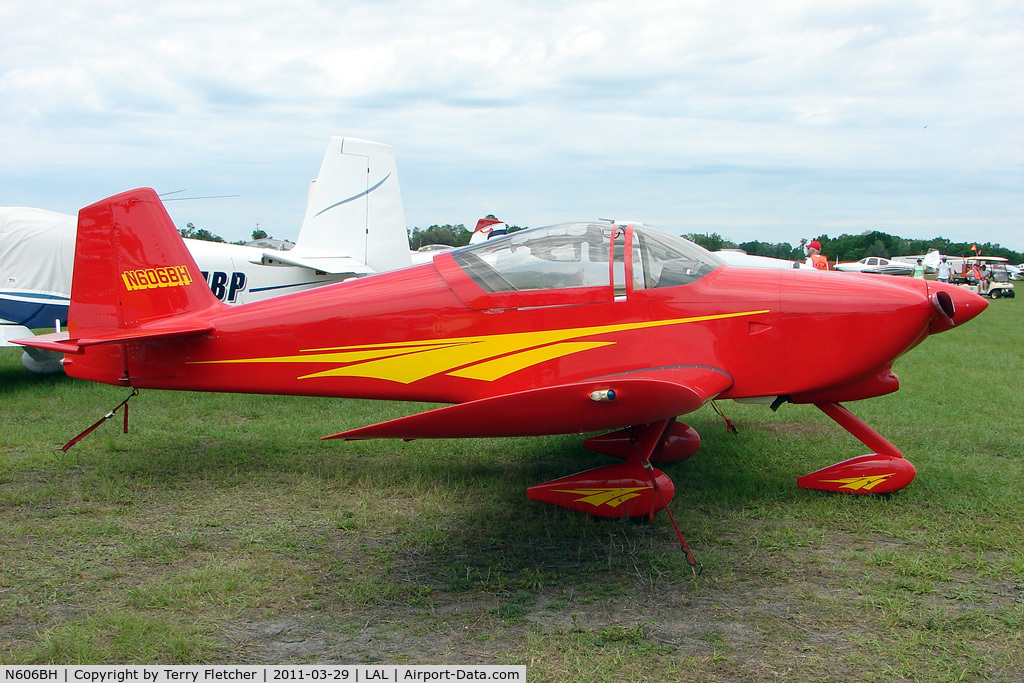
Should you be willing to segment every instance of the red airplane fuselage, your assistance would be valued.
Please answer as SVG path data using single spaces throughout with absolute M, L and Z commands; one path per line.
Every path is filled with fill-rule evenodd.
M 546 291 L 542 306 L 530 301 L 537 292 L 507 293 L 500 302 L 473 302 L 486 295 L 446 252 L 432 263 L 239 307 L 206 309 L 193 314 L 215 327 L 209 336 L 94 348 L 83 356 L 69 356 L 65 366 L 69 375 L 108 383 L 151 388 L 394 399 L 459 403 L 485 397 L 649 368 L 699 366 L 722 368 L 734 381 L 720 398 L 743 398 L 837 391 L 885 369 L 943 322 L 928 296 L 940 289 L 961 302 L 957 309 L 963 317 L 984 307 L 962 289 L 917 280 L 798 270 L 742 269 L 723 265 L 690 285 L 658 289 L 636 289 L 616 300 L 610 285 L 603 301 L 579 303 L 573 290 Z M 487 362 L 495 368 L 473 373 Z

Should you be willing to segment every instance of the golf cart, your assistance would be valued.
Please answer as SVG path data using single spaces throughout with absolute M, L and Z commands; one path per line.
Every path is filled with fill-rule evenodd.
M 1001 257 L 987 256 L 974 256 L 964 259 L 963 272 L 954 276 L 952 282 L 968 288 L 981 295 L 986 295 L 993 299 L 1002 298 L 1011 298 L 1015 296 L 1014 287 L 1009 272 L 1006 267 L 1007 259 Z M 983 265 L 990 274 L 988 288 L 984 289 L 983 283 L 976 283 L 971 276 L 971 271 L 974 264 Z

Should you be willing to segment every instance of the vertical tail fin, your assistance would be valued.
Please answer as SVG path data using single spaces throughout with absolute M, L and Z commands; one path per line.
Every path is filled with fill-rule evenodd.
M 152 360 L 127 343 L 196 336 L 213 331 L 210 315 L 224 306 L 213 295 L 153 189 L 143 188 L 119 194 L 82 209 L 79 214 L 67 331 L 15 340 L 24 346 L 66 354 L 63 367 L 69 376 L 120 385 L 133 382 L 132 365 L 145 369 Z
M 295 247 L 288 255 L 294 259 L 342 254 L 364 264 L 374 271 L 382 272 L 410 265 L 408 239 L 393 149 L 388 145 L 354 138 L 331 137 L 317 179 L 311 184 L 306 212 Z
M 471 236 L 470 244 L 476 244 L 501 235 L 507 234 L 508 230 L 507 224 L 489 215 L 488 217 L 479 219 Z
M 928 251 L 923 260 L 923 265 L 933 269 L 937 269 L 942 255 L 939 250 L 933 248 Z
M 155 191 L 145 188 L 122 193 L 83 208 L 79 216 L 68 328 L 73 339 L 77 331 L 126 330 L 143 328 L 156 321 L 221 306 L 210 290 Z

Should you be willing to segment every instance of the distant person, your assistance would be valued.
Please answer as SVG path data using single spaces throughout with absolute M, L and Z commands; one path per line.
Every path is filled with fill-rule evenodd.
M 984 293 L 984 278 L 983 267 L 981 267 L 976 263 L 971 266 L 968 275 L 968 281 L 970 285 L 979 287 L 978 288 L 979 293 Z
M 949 283 L 951 279 L 952 269 L 948 262 L 946 257 L 942 257 L 937 267 L 937 274 L 936 279 L 940 282 Z
M 981 273 L 980 282 L 981 288 L 980 293 L 986 293 L 989 291 L 992 280 L 992 273 L 987 269 L 986 265 L 983 264 L 980 269 Z
M 913 277 L 916 278 L 924 279 L 925 275 L 925 268 L 923 264 L 921 259 L 917 259 L 916 263 L 913 268 Z
M 807 244 L 808 257 L 806 261 L 806 264 L 818 270 L 822 270 L 826 271 L 831 269 L 828 260 L 821 252 L 821 245 L 816 239 Z

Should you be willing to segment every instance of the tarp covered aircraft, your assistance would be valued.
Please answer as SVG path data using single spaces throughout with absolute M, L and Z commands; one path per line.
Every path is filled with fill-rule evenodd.
M 639 224 L 577 223 L 530 229 L 437 255 L 430 263 L 244 306 L 228 307 L 213 296 L 153 190 L 137 189 L 106 199 L 80 211 L 69 330 L 19 342 L 30 346 L 66 353 L 65 368 L 70 376 L 126 387 L 444 402 L 452 405 L 324 437 L 349 439 L 520 436 L 612 430 L 584 442 L 587 447 L 625 461 L 529 488 L 530 498 L 605 517 L 646 516 L 663 508 L 674 493 L 669 478 L 650 464 L 689 458 L 701 443 L 695 431 L 675 419 L 717 398 L 815 405 L 864 443 L 871 452 L 799 478 L 799 486 L 839 492 L 886 493 L 905 487 L 916 473 L 897 448 L 840 404 L 897 391 L 892 362 L 928 337 L 966 323 L 985 309 L 987 301 L 962 288 L 918 279 L 875 278 L 820 271 L 732 267 L 692 243 Z

